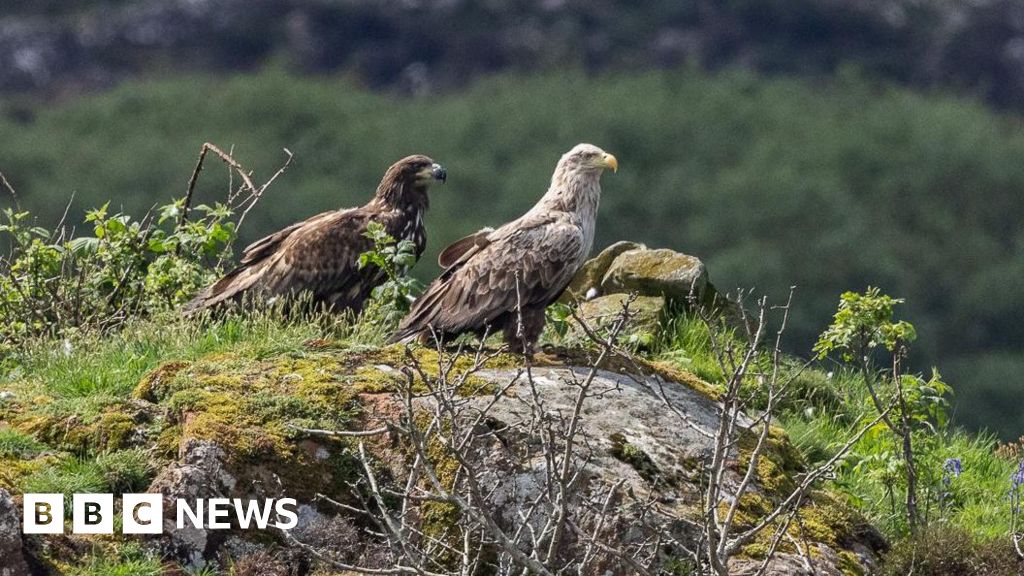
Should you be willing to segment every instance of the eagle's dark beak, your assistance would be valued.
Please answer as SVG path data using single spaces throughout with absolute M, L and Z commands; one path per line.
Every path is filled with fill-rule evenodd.
M 447 173 L 443 166 L 439 164 L 435 163 L 431 167 L 431 175 L 434 179 L 439 181 L 443 183 L 446 182 Z

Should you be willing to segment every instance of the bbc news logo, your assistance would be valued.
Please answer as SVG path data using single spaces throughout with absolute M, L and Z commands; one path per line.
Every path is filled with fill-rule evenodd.
M 217 530 L 234 528 L 264 530 L 271 526 L 283 530 L 290 530 L 298 524 L 297 501 L 291 498 L 259 500 L 245 500 L 237 498 L 200 498 L 192 502 L 176 499 L 175 529 L 194 528 Z M 72 499 L 72 534 L 114 534 L 115 511 L 114 494 L 73 494 Z M 122 534 L 162 534 L 164 530 L 164 501 L 161 494 L 123 494 L 122 499 Z M 23 533 L 28 534 L 64 534 L 65 500 L 63 494 L 25 494 L 23 500 Z

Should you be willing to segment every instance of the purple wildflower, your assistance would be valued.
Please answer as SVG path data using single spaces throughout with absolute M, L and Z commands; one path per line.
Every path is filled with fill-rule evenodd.
M 962 462 L 960 458 L 947 458 L 943 465 L 943 474 L 942 481 L 945 486 L 950 486 L 954 478 L 958 478 L 962 473 Z M 1024 464 L 1022 461 L 1022 467 Z
M 1024 460 L 1022 460 L 1019 465 L 1017 471 L 1011 475 L 1012 491 L 1015 491 L 1024 484 Z

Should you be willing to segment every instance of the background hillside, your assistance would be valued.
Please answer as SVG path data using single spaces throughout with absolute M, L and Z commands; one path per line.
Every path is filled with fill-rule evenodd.
M 449 168 L 449 183 L 433 192 L 428 259 L 416 269 L 422 278 L 434 274 L 433 255 L 451 239 L 523 212 L 544 189 L 557 156 L 581 139 L 597 143 L 619 156 L 623 170 L 606 180 L 598 245 L 626 238 L 697 254 L 707 261 L 717 284 L 782 294 L 796 283 L 795 352 L 805 354 L 834 309 L 838 292 L 873 285 L 908 300 L 907 313 L 922 337 L 913 358 L 921 371 L 936 362 L 956 388 L 957 421 L 1014 438 L 1023 433 L 1015 401 L 1021 394 L 1024 276 L 1023 234 L 1024 142 L 1020 129 L 1023 18 L 1010 2 L 959 3 L 873 2 L 663 2 L 640 13 L 621 3 L 528 2 L 497 5 L 453 2 L 391 3 L 208 0 L 203 2 L 24 3 L 0 9 L 0 168 L 19 192 L 22 205 L 53 226 L 74 193 L 73 217 L 111 198 L 135 215 L 182 193 L 202 141 L 234 148 L 239 159 L 266 178 L 282 162 L 286 146 L 297 160 L 241 231 L 246 241 L 319 210 L 363 202 L 390 161 L 412 152 L 428 152 Z M 225 190 L 212 187 L 199 190 L 206 202 L 221 198 Z

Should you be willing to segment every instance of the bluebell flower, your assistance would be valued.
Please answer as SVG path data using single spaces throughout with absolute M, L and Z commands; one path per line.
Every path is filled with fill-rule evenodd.
M 1012 486 L 1011 491 L 1016 491 L 1020 486 L 1024 485 L 1024 460 L 1022 460 L 1019 465 L 1017 471 L 1011 475 L 1011 482 Z
M 960 458 L 947 458 L 943 465 L 943 474 L 942 481 L 945 486 L 950 486 L 954 478 L 958 478 L 962 473 L 962 462 Z

